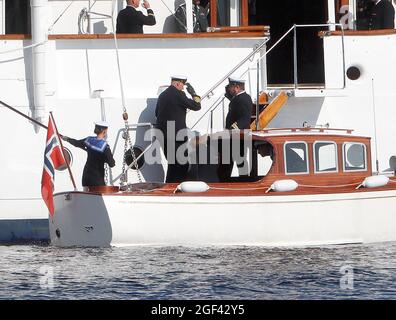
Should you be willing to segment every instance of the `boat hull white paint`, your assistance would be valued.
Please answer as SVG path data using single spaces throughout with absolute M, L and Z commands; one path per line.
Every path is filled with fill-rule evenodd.
M 45 242 L 49 242 L 48 211 L 43 208 L 43 200 L 40 198 L 25 198 L 23 199 L 0 199 L 0 243 L 5 244 L 22 243 L 37 242 L 35 241 Z
M 79 193 L 72 193 L 70 201 L 65 199 L 65 194 L 55 195 L 56 214 L 49 220 L 51 243 L 56 246 L 99 246 L 158 245 L 223 245 L 276 246 L 301 246 L 396 241 L 396 191 L 383 191 L 352 194 L 340 194 L 297 196 L 227 197 L 183 197 L 129 196 L 104 196 Z M 60 237 L 55 234 L 58 228 Z

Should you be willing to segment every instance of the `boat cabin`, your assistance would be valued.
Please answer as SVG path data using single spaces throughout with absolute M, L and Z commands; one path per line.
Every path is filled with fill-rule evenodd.
M 354 183 L 364 178 L 372 175 L 370 137 L 360 137 L 352 135 L 352 130 L 343 130 L 319 128 L 294 128 L 292 129 L 270 129 L 258 131 L 249 131 L 238 136 L 232 135 L 231 139 L 240 139 L 239 143 L 234 142 L 233 146 L 240 146 L 240 164 L 238 165 L 234 162 L 232 170 L 228 176 L 224 176 L 224 168 L 228 165 L 220 160 L 225 158 L 224 155 L 219 155 L 219 164 L 198 164 L 196 168 L 196 180 L 207 182 L 254 182 L 271 183 L 276 180 L 287 179 L 292 179 L 299 183 L 313 183 L 323 185 L 345 183 Z M 221 143 L 223 146 L 229 143 L 222 134 L 219 140 L 219 135 L 214 135 L 209 138 L 211 144 Z M 219 147 L 220 154 L 223 148 Z

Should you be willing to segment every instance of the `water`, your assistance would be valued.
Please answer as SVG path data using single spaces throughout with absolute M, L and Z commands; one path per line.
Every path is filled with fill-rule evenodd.
M 139 247 L 98 249 L 86 248 L 61 249 L 48 246 L 0 246 L 0 299 L 188 299 L 245 299 L 249 300 L 264 299 L 396 299 L 396 243 L 341 246 L 290 249 L 278 248 L 242 247 Z

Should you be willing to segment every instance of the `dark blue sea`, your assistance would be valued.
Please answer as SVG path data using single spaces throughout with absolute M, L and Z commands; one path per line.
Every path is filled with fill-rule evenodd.
M 154 299 L 164 300 L 187 299 L 213 300 L 238 299 L 256 300 L 279 299 L 396 299 L 396 242 L 383 244 L 301 248 L 223 247 L 138 247 L 98 249 L 86 248 L 60 249 L 46 245 L 22 246 L 0 246 L 0 299 L 109 299 L 122 300 L 137 299 L 141 300 Z

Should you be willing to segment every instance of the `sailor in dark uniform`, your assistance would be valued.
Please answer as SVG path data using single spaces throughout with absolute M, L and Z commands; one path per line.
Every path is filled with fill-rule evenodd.
M 225 96 L 230 100 L 229 109 L 226 119 L 226 124 L 225 128 L 231 130 L 239 130 L 250 129 L 253 103 L 251 98 L 245 91 L 245 80 L 237 78 L 229 78 L 229 83 L 226 87 L 226 91 Z M 243 150 L 246 152 L 242 139 L 239 145 L 239 150 L 232 150 L 233 144 L 231 138 L 228 146 L 230 163 L 226 163 L 222 158 L 219 168 L 218 173 L 220 181 L 230 181 L 232 171 L 234 163 Z M 247 165 L 247 155 L 243 153 L 243 161 L 238 163 L 237 164 L 241 175 L 242 173 L 241 169 Z M 218 149 L 222 151 L 222 145 L 220 145 Z M 221 156 L 224 153 L 221 151 Z
M 250 129 L 252 110 L 253 103 L 251 98 L 245 91 L 245 81 L 241 79 L 235 78 L 229 78 L 229 84 L 227 90 L 226 97 L 230 99 L 229 110 L 226 119 L 226 129 Z
M 162 133 L 164 137 L 163 145 L 164 153 L 168 161 L 168 167 L 166 179 L 166 182 L 181 182 L 186 178 L 189 166 L 189 163 L 183 164 L 179 163 L 177 156 L 177 149 L 186 142 L 187 137 L 182 141 L 176 141 L 176 135 L 180 130 L 187 129 L 186 120 L 187 109 L 197 111 L 201 109 L 201 99 L 196 93 L 192 86 L 187 82 L 187 78 L 183 76 L 173 76 L 171 79 L 171 84 L 158 98 L 155 113 L 157 120 L 157 127 Z M 188 93 L 192 96 L 192 100 L 188 98 L 183 90 L 186 84 Z M 170 131 L 174 123 L 175 132 L 168 132 L 168 127 Z M 169 134 L 173 141 L 168 141 L 168 134 Z
M 143 34 L 143 25 L 147 25 L 152 26 L 156 24 L 156 20 L 152 9 L 150 9 L 150 5 L 148 1 L 143 0 L 143 6 L 147 11 L 147 15 L 145 15 L 140 11 L 136 10 L 140 4 L 140 0 L 127 0 L 127 7 L 120 11 L 117 17 L 116 33 L 130 33 Z
M 389 0 L 376 0 L 374 5 L 371 8 L 369 16 L 369 30 L 390 29 L 394 29 L 395 10 L 392 4 Z
M 87 152 L 87 160 L 84 168 L 82 180 L 82 186 L 86 187 L 93 186 L 102 186 L 106 185 L 104 179 L 105 172 L 104 169 L 104 164 L 107 163 L 111 167 L 115 167 L 115 161 L 109 146 L 105 140 L 107 133 L 108 126 L 106 122 L 96 122 L 94 132 L 96 136 L 91 136 L 80 140 L 76 140 L 62 135 L 62 139 L 77 147 L 81 148 Z

